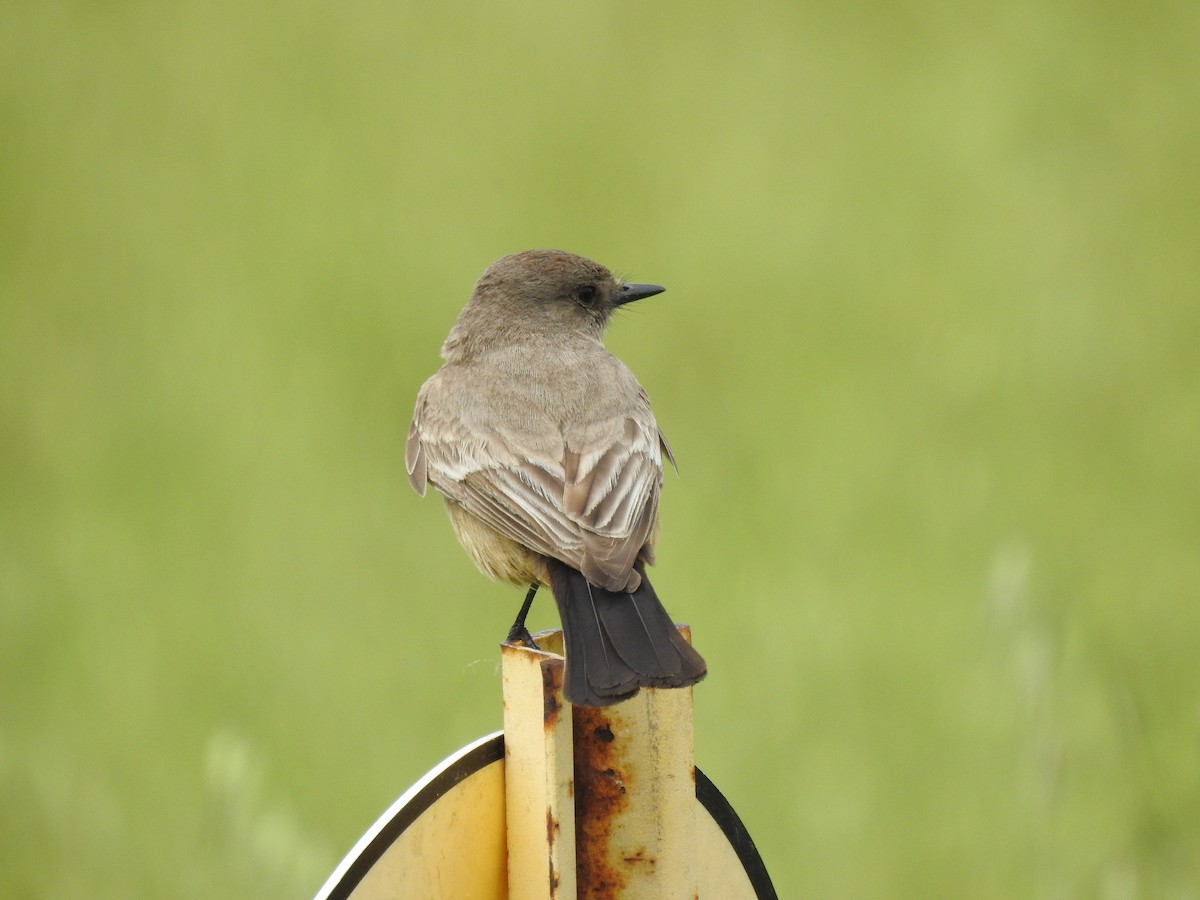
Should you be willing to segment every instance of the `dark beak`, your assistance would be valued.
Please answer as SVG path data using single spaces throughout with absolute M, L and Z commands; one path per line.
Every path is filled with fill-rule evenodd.
M 631 283 L 626 283 L 621 285 L 613 305 L 621 305 L 655 295 L 665 291 L 665 287 L 653 284 Z

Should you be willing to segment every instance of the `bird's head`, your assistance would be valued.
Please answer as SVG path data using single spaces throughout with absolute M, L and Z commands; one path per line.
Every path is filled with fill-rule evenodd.
M 658 285 L 625 282 L 617 278 L 605 267 L 587 258 L 562 251 L 545 249 L 526 251 L 503 257 L 487 268 L 476 284 L 470 301 L 461 314 L 446 344 L 468 342 L 486 332 L 493 339 L 516 340 L 531 334 L 584 335 L 600 341 L 613 311 L 622 305 L 663 292 L 665 288 Z

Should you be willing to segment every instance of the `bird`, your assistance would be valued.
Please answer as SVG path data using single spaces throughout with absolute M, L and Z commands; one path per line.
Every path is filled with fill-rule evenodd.
M 665 291 L 660 285 L 625 282 L 597 262 L 562 250 L 536 249 L 504 256 L 484 270 L 441 348 L 442 366 L 420 387 L 405 447 L 405 466 L 411 486 L 422 497 L 431 484 L 442 496 L 456 537 L 478 568 L 493 579 L 529 588 L 506 640 L 535 646 L 524 622 L 540 586 L 552 591 L 562 623 L 565 662 L 564 695 L 571 704 L 601 708 L 630 698 L 643 688 L 683 688 L 704 679 L 708 665 L 681 635 L 646 576 L 659 534 L 659 504 L 665 458 L 675 468 L 673 452 L 658 427 L 647 393 L 625 365 L 605 348 L 602 338 L 614 312 L 624 305 Z

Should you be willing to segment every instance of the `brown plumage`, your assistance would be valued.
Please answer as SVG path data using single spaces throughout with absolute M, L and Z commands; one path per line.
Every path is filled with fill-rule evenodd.
M 445 364 L 420 390 L 406 448 L 406 465 L 413 488 L 422 495 L 430 483 L 443 494 L 456 535 L 478 567 L 491 577 L 521 585 L 550 585 L 563 618 L 567 663 L 567 696 L 572 702 L 601 706 L 631 695 L 640 686 L 686 686 L 705 675 L 705 662 L 679 637 L 645 577 L 644 566 L 653 562 L 664 457 L 674 463 L 645 393 L 629 370 L 602 346 L 604 328 L 617 305 L 662 291 L 655 285 L 624 284 L 595 262 L 562 251 L 534 250 L 502 258 L 484 273 L 441 349 Z

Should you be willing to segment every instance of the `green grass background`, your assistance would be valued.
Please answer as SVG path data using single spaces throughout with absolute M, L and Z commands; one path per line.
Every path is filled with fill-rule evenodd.
M 401 457 L 412 401 L 475 277 L 497 256 L 535 246 L 569 248 L 669 291 L 621 315 L 608 341 L 648 388 L 681 467 L 667 482 L 656 586 L 676 617 L 691 622 L 712 674 L 695 692 L 698 761 L 744 817 L 784 897 L 1198 898 L 1200 891 L 1200 21 L 1193 3 L 635 3 L 79 3 L 15 1 L 0 10 L 0 895 L 7 897 L 307 897 L 387 804 L 444 755 L 501 724 L 496 646 L 521 596 L 478 575 L 456 545 L 438 502 L 409 491 Z M 543 600 L 535 625 L 556 623 Z

